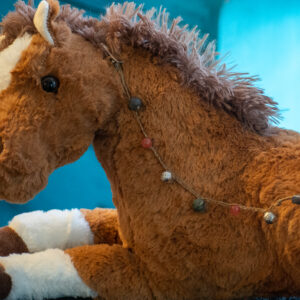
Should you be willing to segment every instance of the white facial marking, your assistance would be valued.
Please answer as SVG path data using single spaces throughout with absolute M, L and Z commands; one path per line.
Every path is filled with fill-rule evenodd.
M 11 73 L 20 59 L 22 54 L 25 49 L 27 49 L 32 39 L 32 36 L 26 33 L 21 37 L 17 38 L 12 44 L 0 52 L 0 92 L 4 90 L 9 87 L 11 80 Z
M 65 249 L 83 245 L 93 244 L 93 234 L 88 224 L 80 210 L 76 209 L 70 210 L 51 210 L 47 212 L 40 211 L 36 211 L 28 213 L 25 213 L 15 216 L 9 224 L 9 227 L 16 231 L 25 243 L 29 251 L 32 252 L 42 251 L 51 248 Z
M 24 300 L 58 298 L 69 296 L 86 298 L 87 297 L 97 297 L 97 294 L 85 284 L 79 276 L 71 260 L 70 256 L 59 249 L 48 249 L 48 250 L 31 254 L 12 254 L 7 257 L 0 257 L 0 262 L 4 267 L 6 273 L 12 278 L 12 288 L 9 295 L 5 300 Z
M 54 41 L 49 31 L 48 26 L 48 16 L 50 8 L 49 4 L 47 1 L 43 0 L 44 1 L 41 1 L 34 16 L 34 20 L 33 18 L 34 24 L 35 26 L 38 31 L 44 38 L 47 41 L 52 45 L 54 45 Z

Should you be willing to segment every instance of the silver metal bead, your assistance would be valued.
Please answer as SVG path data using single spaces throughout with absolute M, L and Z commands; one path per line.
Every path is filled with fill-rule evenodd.
M 276 219 L 276 217 L 274 213 L 270 212 L 265 212 L 264 217 L 265 222 L 268 224 L 273 224 Z
M 161 180 L 164 182 L 168 182 L 172 181 L 173 177 L 172 178 L 172 173 L 168 171 L 164 171 L 161 176 Z

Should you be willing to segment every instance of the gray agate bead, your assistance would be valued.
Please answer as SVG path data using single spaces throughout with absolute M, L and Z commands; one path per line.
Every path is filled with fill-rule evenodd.
M 300 205 L 300 195 L 294 195 L 292 198 L 292 203 L 295 204 Z
M 129 109 L 133 111 L 139 111 L 143 106 L 142 100 L 136 97 L 134 97 L 130 99 L 128 105 Z
M 205 212 L 206 210 L 206 205 L 205 201 L 201 198 L 198 198 L 194 200 L 193 205 L 193 210 L 196 212 Z

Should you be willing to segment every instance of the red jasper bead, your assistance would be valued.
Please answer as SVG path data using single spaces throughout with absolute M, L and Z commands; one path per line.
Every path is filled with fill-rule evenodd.
M 234 205 L 230 207 L 230 211 L 231 215 L 236 216 L 239 214 L 241 209 L 240 210 L 240 206 L 236 205 Z
M 142 147 L 147 149 L 152 147 L 152 140 L 149 138 L 145 138 L 143 139 L 141 145 L 142 143 Z

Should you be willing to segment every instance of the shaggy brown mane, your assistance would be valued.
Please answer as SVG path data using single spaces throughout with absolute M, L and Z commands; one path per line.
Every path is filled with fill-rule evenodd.
M 136 47 L 140 47 L 148 50 L 155 56 L 159 57 L 162 63 L 167 63 L 176 67 L 181 77 L 181 82 L 191 88 L 204 100 L 234 116 L 247 128 L 259 134 L 269 134 L 272 130 L 272 123 L 277 123 L 279 118 L 276 103 L 270 98 L 264 95 L 262 90 L 252 84 L 258 79 L 254 77 L 248 77 L 243 74 L 230 72 L 225 65 L 216 59 L 215 43 L 211 42 L 206 45 L 207 34 L 198 39 L 199 32 L 195 28 L 190 31 L 187 30 L 187 26 L 181 27 L 177 25 L 182 19 L 177 17 L 168 27 L 168 15 L 165 11 L 153 9 L 143 13 L 141 6 L 137 7 L 132 3 L 111 5 L 100 21 L 94 18 L 83 17 L 84 12 L 66 5 L 61 7 L 60 13 L 56 20 L 58 22 L 62 21 L 66 22 L 73 32 L 82 36 L 98 47 L 104 42 L 117 54 L 123 43 Z M 10 44 L 18 36 L 24 32 L 36 32 L 32 21 L 35 9 L 21 1 L 16 4 L 16 11 L 8 14 L 1 23 L 2 31 L 6 38 L 2 42 L 0 50 Z

